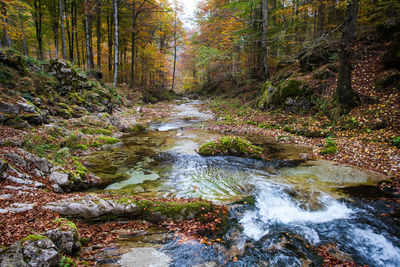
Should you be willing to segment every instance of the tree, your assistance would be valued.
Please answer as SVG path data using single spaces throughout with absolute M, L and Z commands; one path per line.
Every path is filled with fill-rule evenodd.
M 342 33 L 342 37 L 340 47 L 340 62 L 339 75 L 338 82 L 335 94 L 335 98 L 337 106 L 339 109 L 339 114 L 347 113 L 358 104 L 359 98 L 357 94 L 353 91 L 351 83 L 352 71 L 352 61 L 354 38 L 357 21 L 358 9 L 358 0 L 348 0 L 343 28 Z
M 268 19 L 269 15 L 268 0 L 263 0 L 262 3 L 262 14 L 263 20 L 262 39 L 262 61 L 263 67 L 262 65 L 264 79 L 268 78 L 268 60 L 267 62 L 268 54 Z
M 61 31 L 62 55 L 63 59 L 67 59 L 66 44 L 65 32 L 64 19 L 64 5 L 63 0 L 59 0 L 59 5 L 60 21 Z
M 117 84 L 118 80 L 118 74 L 119 54 L 119 30 L 118 25 L 118 4 L 119 0 L 113 0 L 114 12 L 114 59 L 114 66 L 113 83 L 113 87 L 115 88 Z

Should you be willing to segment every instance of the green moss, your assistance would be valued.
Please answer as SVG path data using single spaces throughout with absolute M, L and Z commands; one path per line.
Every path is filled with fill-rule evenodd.
M 74 260 L 75 259 L 73 259 L 69 257 L 67 257 L 63 255 L 60 261 L 59 266 L 60 267 L 70 267 L 77 266 L 77 265 Z
M 82 129 L 81 128 L 81 132 L 85 134 L 89 134 L 91 135 L 95 134 L 108 135 L 106 136 L 112 135 L 112 131 L 107 129 L 95 127 L 87 127 Z
M 326 137 L 326 142 L 324 148 L 321 152 L 321 154 L 325 154 L 323 155 L 329 154 L 333 154 L 337 153 L 337 146 L 336 142 L 333 138 L 329 137 L 327 139 Z
M 46 236 L 34 234 L 32 234 L 27 236 L 21 240 L 21 243 L 23 243 L 27 241 L 34 241 L 32 242 L 40 240 L 47 238 Z
M 61 218 L 57 219 L 52 221 L 52 222 L 58 225 L 60 229 L 67 227 L 73 230 L 78 234 L 79 234 L 79 232 L 75 224 L 75 223 L 72 222 L 65 218 Z
M 199 148 L 199 154 L 204 156 L 227 155 L 247 157 L 258 158 L 263 158 L 263 149 L 259 147 L 252 145 L 249 141 L 239 138 L 240 137 L 227 136 L 213 142 L 206 143 Z

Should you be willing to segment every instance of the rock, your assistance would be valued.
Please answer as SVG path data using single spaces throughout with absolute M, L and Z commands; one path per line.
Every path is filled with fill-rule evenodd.
M 30 167 L 27 164 L 26 160 L 21 156 L 19 154 L 13 153 L 7 153 L 3 155 L 8 159 L 11 164 L 16 166 L 17 167 L 25 169 L 27 169 Z
M 16 107 L 21 111 L 27 112 L 30 113 L 35 113 L 35 107 L 34 105 L 22 102 L 20 102 L 16 104 Z
M 43 112 L 37 113 L 24 115 L 21 117 L 29 123 L 35 125 L 39 125 L 43 124 L 48 123 L 48 111 Z
M 154 248 L 148 247 L 144 247 L 142 248 L 133 248 L 129 253 L 123 254 L 121 258 L 120 263 L 122 267 L 135 266 L 141 266 L 162 267 L 168 267 L 172 261 L 171 257 L 164 253 L 159 251 Z
M 137 215 L 141 210 L 134 204 L 119 203 L 115 201 L 111 200 L 102 199 L 95 196 L 88 195 L 84 198 L 79 200 L 65 200 L 58 202 L 52 203 L 48 203 L 44 208 L 52 210 L 60 214 L 67 216 L 81 217 L 83 218 L 90 219 L 97 218 L 104 215 Z
M 321 66 L 328 63 L 335 61 L 333 57 L 337 51 L 337 50 L 334 45 L 326 43 L 321 43 L 309 49 L 304 51 L 300 53 L 298 58 L 300 63 L 300 66 L 303 71 L 312 71 L 312 70 Z
M 78 239 L 78 233 L 75 228 L 70 227 L 68 230 L 55 229 L 47 231 L 47 232 L 43 234 L 51 240 L 52 240 L 59 250 L 64 253 L 69 255 L 73 255 L 74 254 L 80 250 L 81 246 Z
M 0 214 L 5 214 L 9 212 L 9 210 L 0 208 Z M 1 266 L 1 265 L 0 264 L 0 266 Z
M 45 173 L 49 173 L 52 166 L 48 161 L 47 159 L 38 157 L 35 155 L 31 153 L 27 152 L 25 152 L 25 155 L 28 162 L 29 162 L 35 167 L 41 171 Z
M 379 74 L 379 77 L 378 77 L 375 85 L 377 90 L 379 91 L 383 91 L 385 89 L 389 87 L 398 85 L 400 81 L 400 71 L 399 71 L 395 69 L 391 69 Z
M 296 97 L 294 98 L 290 97 L 286 99 L 286 101 L 284 105 L 284 110 L 287 112 L 293 113 L 306 112 L 310 111 L 312 109 L 313 105 L 310 99 L 309 98 L 300 96 L 301 97 Z
M 12 198 L 14 196 L 11 194 L 3 194 L 1 195 L 0 196 L 0 200 L 4 200 Z
M 28 203 L 12 203 L 7 209 L 12 212 L 15 213 L 19 213 L 27 211 L 32 210 L 34 206 L 34 204 Z
M 36 267 L 46 267 L 59 266 L 60 259 L 60 255 L 55 244 L 51 240 L 47 238 L 42 239 L 33 241 L 34 240 L 29 240 L 22 243 L 23 251 L 23 257 L 26 263 L 27 262 L 29 266 Z
M 4 102 L 0 102 L 0 111 L 1 113 L 12 114 L 18 114 L 19 112 L 19 108 L 14 105 Z
M 53 192 L 60 194 L 63 194 L 64 192 L 64 190 L 57 184 L 53 184 L 52 187 Z
M 49 181 L 59 185 L 60 187 L 64 187 L 69 185 L 69 175 L 64 173 L 57 172 L 53 172 L 50 176 Z
M 3 177 L 3 172 L 5 175 L 8 168 L 8 163 L 0 159 L 0 181 L 4 178 L 6 177 Z
M 37 188 L 26 186 L 6 186 L 3 188 L 10 190 L 18 191 L 27 190 L 31 190 L 36 191 L 37 189 Z

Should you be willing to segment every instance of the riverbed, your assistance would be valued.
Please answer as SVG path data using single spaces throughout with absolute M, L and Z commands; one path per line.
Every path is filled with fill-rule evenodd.
M 318 247 L 328 246 L 331 255 L 341 260 L 369 266 L 400 266 L 400 231 L 392 219 L 378 216 L 385 211 L 387 203 L 380 200 L 367 200 L 349 195 L 345 189 L 362 185 L 368 187 L 385 178 L 377 173 L 321 160 L 304 161 L 300 155 L 307 152 L 307 148 L 293 145 L 284 145 L 269 139 L 246 135 L 245 138 L 262 147 L 269 153 L 270 160 L 258 160 L 227 156 L 203 157 L 195 152 L 201 145 L 224 135 L 206 130 L 207 122 L 215 120 L 212 113 L 202 107 L 202 102 L 185 100 L 174 103 L 172 116 L 164 118 L 158 118 L 149 124 L 149 131 L 124 136 L 122 145 L 90 156 L 92 158 L 103 158 L 110 164 L 114 165 L 125 179 L 111 184 L 103 190 L 124 190 L 142 197 L 179 198 L 202 198 L 218 204 L 230 205 L 230 222 L 228 232 L 212 245 L 206 245 L 193 240 L 189 242 L 180 242 L 162 228 L 127 235 L 121 234 L 121 240 L 98 255 L 98 265 L 103 266 L 292 266 L 323 265 L 322 258 L 318 256 Z M 254 197 L 254 203 L 230 204 L 247 196 Z M 109 174 L 98 172 L 99 176 Z

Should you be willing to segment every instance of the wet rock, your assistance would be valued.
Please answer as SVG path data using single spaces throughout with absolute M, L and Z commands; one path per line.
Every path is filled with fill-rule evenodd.
M 136 215 L 141 211 L 135 204 L 123 203 L 119 203 L 116 201 L 103 199 L 93 196 L 89 195 L 82 199 L 76 199 L 64 200 L 59 202 L 49 203 L 44 207 L 52 210 L 60 214 L 67 216 L 82 217 L 82 218 L 91 219 L 106 215 Z
M 49 181 L 54 183 L 60 186 L 61 188 L 69 185 L 69 175 L 64 173 L 57 172 L 53 172 L 50 176 Z
M 154 248 L 146 247 L 142 248 L 135 248 L 131 250 L 131 252 L 122 255 L 120 262 L 121 266 L 125 267 L 132 266 L 143 266 L 164 267 L 168 267 L 172 260 L 168 255 L 159 251 Z
M 34 206 L 34 204 L 26 203 L 12 203 L 7 209 L 12 212 L 15 213 L 19 213 L 27 211 L 32 210 Z
M 53 241 L 53 242 L 61 252 L 66 253 L 64 254 L 72 255 L 80 250 L 81 246 L 78 239 L 78 232 L 73 228 L 71 227 L 67 230 L 55 229 L 47 231 L 47 232 L 43 234 L 51 240 Z

